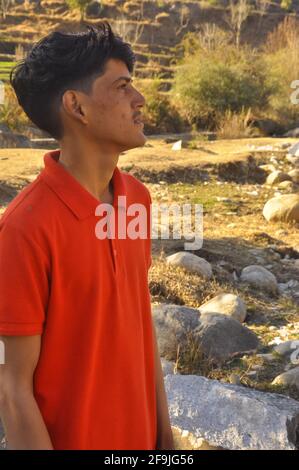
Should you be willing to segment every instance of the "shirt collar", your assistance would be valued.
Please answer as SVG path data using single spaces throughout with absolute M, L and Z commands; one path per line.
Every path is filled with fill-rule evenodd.
M 79 220 L 95 214 L 96 207 L 103 202 L 97 199 L 86 189 L 59 163 L 60 149 L 48 151 L 44 156 L 44 168 L 40 175 L 51 188 L 64 203 L 75 215 Z M 126 198 L 118 198 L 118 196 L 126 196 L 124 180 L 122 173 L 116 165 L 112 177 L 114 197 L 113 206 L 115 208 L 125 207 L 125 202 Z

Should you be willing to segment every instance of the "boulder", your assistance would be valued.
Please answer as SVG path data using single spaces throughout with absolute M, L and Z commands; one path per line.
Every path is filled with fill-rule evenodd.
M 272 384 L 277 384 L 285 386 L 295 386 L 299 392 L 299 367 L 295 367 L 295 368 L 289 370 L 279 375 L 273 380 Z
M 280 394 L 263 392 L 237 385 L 222 383 L 216 380 L 211 380 L 204 377 L 192 375 L 166 375 L 164 384 L 167 396 L 171 425 L 192 436 L 196 439 L 207 443 L 212 446 L 233 450 L 295 450 L 299 448 L 299 402 Z
M 280 221 L 287 222 L 299 222 L 299 194 L 292 193 L 290 194 L 279 195 L 267 201 L 263 209 L 263 215 L 267 221 L 274 222 Z
M 205 278 L 210 279 L 212 276 L 212 267 L 210 263 L 203 258 L 188 252 L 181 251 L 173 254 L 166 257 L 166 262 L 175 266 L 179 266 L 187 270 L 187 271 L 196 273 Z
M 278 290 L 278 286 L 276 278 L 274 274 L 273 274 L 267 269 L 262 266 L 258 265 L 251 265 L 244 268 L 241 273 L 240 280 L 249 284 L 254 287 L 267 292 L 276 294 Z
M 200 306 L 199 309 L 201 313 L 205 313 L 209 312 L 222 314 L 227 315 L 237 320 L 242 323 L 246 317 L 246 306 L 242 299 L 238 296 L 234 294 L 230 293 L 223 293 L 214 297 Z
M 241 325 L 239 321 L 226 315 L 215 313 L 205 313 L 201 314 L 197 309 L 171 304 L 160 304 L 152 306 L 152 313 L 156 331 L 159 350 L 161 356 L 169 360 L 176 361 L 178 353 L 184 354 L 191 348 L 197 348 L 198 352 L 203 355 L 212 362 L 220 363 L 235 355 L 249 353 L 256 350 L 259 345 L 258 337 L 249 329 Z
M 228 359 L 236 355 L 248 353 L 255 351 L 259 345 L 259 340 L 255 333 L 246 327 L 241 325 L 239 321 L 226 315 L 215 313 L 204 313 L 200 315 L 200 325 L 195 334 L 199 347 L 203 354 L 212 362 L 223 363 Z
M 165 356 L 169 359 L 176 360 L 177 356 L 177 349 L 180 344 L 180 350 L 188 347 L 188 335 L 193 335 L 199 325 L 199 319 L 200 315 L 199 310 L 183 306 L 179 306 L 174 304 L 159 304 L 152 306 L 152 313 L 157 335 L 157 340 L 160 354 L 163 358 Z
M 276 170 L 271 173 L 268 176 L 266 180 L 266 184 L 271 185 L 277 184 L 284 181 L 291 180 L 291 178 L 288 174 L 283 172 L 279 170 Z

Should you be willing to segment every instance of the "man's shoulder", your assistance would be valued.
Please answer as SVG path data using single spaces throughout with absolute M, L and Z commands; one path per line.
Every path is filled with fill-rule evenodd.
M 51 201 L 51 192 L 47 186 L 40 177 L 40 175 L 38 175 L 35 180 L 30 183 L 20 191 L 8 205 L 4 211 L 0 219 L 0 226 L 7 223 L 21 229 L 32 227 L 32 221 L 36 225 L 47 217 L 47 210 Z

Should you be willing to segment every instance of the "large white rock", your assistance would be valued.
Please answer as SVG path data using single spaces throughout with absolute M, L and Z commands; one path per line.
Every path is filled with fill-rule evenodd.
M 210 263 L 203 258 L 188 252 L 182 251 L 175 253 L 166 257 L 166 262 L 173 265 L 182 267 L 190 272 L 194 272 L 200 275 L 205 278 L 210 279 L 212 276 L 212 267 Z
M 258 265 L 251 265 L 244 268 L 241 273 L 240 280 L 249 284 L 261 290 L 265 290 L 269 293 L 277 293 L 278 288 L 278 284 L 275 275 L 267 269 L 262 266 Z
M 299 402 L 279 394 L 262 392 L 242 386 L 222 383 L 216 380 L 210 380 L 201 376 L 189 375 L 167 375 L 165 379 L 165 388 L 167 396 L 171 425 L 177 427 L 194 436 L 195 439 L 201 439 L 213 446 L 236 450 L 295 450 L 299 448 Z
M 299 194 L 293 193 L 291 194 L 279 195 L 267 201 L 263 209 L 263 215 L 267 221 L 280 221 L 289 222 L 293 221 L 298 222 L 299 220 Z
M 242 323 L 246 317 L 246 306 L 242 299 L 238 295 L 230 293 L 223 293 L 214 297 L 200 306 L 199 309 L 201 313 L 209 312 L 222 314 L 227 315 L 237 320 Z

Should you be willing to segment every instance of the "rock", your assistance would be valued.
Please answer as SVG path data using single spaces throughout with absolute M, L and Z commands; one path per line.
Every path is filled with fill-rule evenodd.
M 272 362 L 276 360 L 275 356 L 271 353 L 266 353 L 262 354 L 258 354 L 256 355 L 257 357 L 262 359 L 266 362 Z
M 296 367 L 292 369 L 279 375 L 273 380 L 272 384 L 276 385 L 277 384 L 287 386 L 295 386 L 299 391 L 299 367 Z
M 279 170 L 277 170 L 269 174 L 266 180 L 266 184 L 271 185 L 277 184 L 284 181 L 291 180 L 291 178 L 288 174 L 283 172 Z
M 298 167 L 299 165 L 299 151 L 297 155 L 291 155 L 293 154 L 289 155 L 289 153 L 286 157 L 287 161 L 296 167 Z
M 225 315 L 216 313 L 208 313 L 200 314 L 199 310 L 183 306 L 179 306 L 172 304 L 159 304 L 152 307 L 153 320 L 155 325 L 160 356 L 165 357 L 169 360 L 177 361 L 178 349 L 182 354 L 192 347 L 198 348 L 198 352 L 203 354 L 212 361 L 219 363 L 237 354 L 254 351 L 258 346 L 259 341 L 256 335 L 247 328 L 241 325 L 239 321 Z
M 262 165 L 259 165 L 259 169 L 260 168 L 265 171 L 269 173 L 275 172 L 276 171 L 276 167 L 272 164 L 266 164 Z
M 298 143 L 292 145 L 288 150 L 288 154 L 286 155 L 297 155 L 297 151 L 299 156 L 299 142 L 296 142 Z
M 186 148 L 186 144 L 181 140 L 176 141 L 172 146 L 171 149 L 174 150 L 182 150 L 185 146 Z
M 235 355 L 255 351 L 259 345 L 258 337 L 251 330 L 240 324 L 239 321 L 226 315 L 215 313 L 204 313 L 200 315 L 200 325 L 195 333 L 195 337 L 203 354 L 212 361 L 220 363 L 225 361 Z
M 11 131 L 11 129 L 7 126 L 8 125 L 4 123 L 0 123 L 0 133 L 2 132 L 6 132 L 10 133 Z
M 30 140 L 26 136 L 19 134 L 15 134 L 11 132 L 0 131 L 0 148 L 31 148 L 32 146 Z
M 166 360 L 165 358 L 160 358 L 161 360 L 162 371 L 164 376 L 165 376 L 169 374 L 174 374 L 175 363 L 171 361 Z
M 251 265 L 244 268 L 241 273 L 240 280 L 249 284 L 261 290 L 265 290 L 269 293 L 277 293 L 278 289 L 278 286 L 276 278 L 272 273 L 262 266 L 256 265 Z
M 291 191 L 289 192 L 294 192 L 296 186 L 295 186 L 293 181 L 289 180 L 285 180 L 287 181 L 283 181 L 278 184 L 278 188 L 281 189 L 285 189 Z
M 167 356 L 168 359 L 175 360 L 177 359 L 177 349 L 180 344 L 180 351 L 186 349 L 188 346 L 188 335 L 193 335 L 199 326 L 199 320 L 200 314 L 198 310 L 173 304 L 160 304 L 152 306 L 152 313 L 157 335 L 157 340 L 160 354 L 162 357 Z
M 292 194 L 279 195 L 267 201 L 263 209 L 263 215 L 267 221 L 275 222 L 276 221 L 280 221 L 289 222 L 293 221 L 298 222 L 299 220 L 299 194 L 291 193 Z
M 166 257 L 166 262 L 173 265 L 182 267 L 190 272 L 194 272 L 200 275 L 205 278 L 210 279 L 212 276 L 212 267 L 210 263 L 204 259 L 198 256 L 191 253 L 182 251 L 173 254 Z
M 201 305 L 199 309 L 202 314 L 208 312 L 224 314 L 230 316 L 235 319 L 242 323 L 246 317 L 246 306 L 242 299 L 238 296 L 234 294 L 228 293 L 223 293 L 216 296 L 210 300 Z
M 290 341 L 286 341 L 279 344 L 274 347 L 274 351 L 281 356 L 284 356 L 292 353 L 293 351 L 299 347 L 299 340 L 297 348 L 296 348 L 296 344 L 294 340 L 288 340 Z
M 290 177 L 291 177 L 293 182 L 299 184 L 299 169 L 294 169 L 288 172 L 288 173 Z
M 299 137 L 299 128 L 295 128 L 291 129 L 284 134 L 285 137 L 292 137 L 294 138 Z M 295 145 L 297 145 L 296 143 Z
M 165 380 L 165 388 L 167 396 L 171 425 L 190 433 L 198 438 L 206 441 L 209 445 L 234 450 L 296 450 L 299 446 L 299 402 L 283 395 L 262 392 L 242 386 L 222 383 L 216 380 L 210 380 L 204 377 L 192 375 L 166 375 Z

